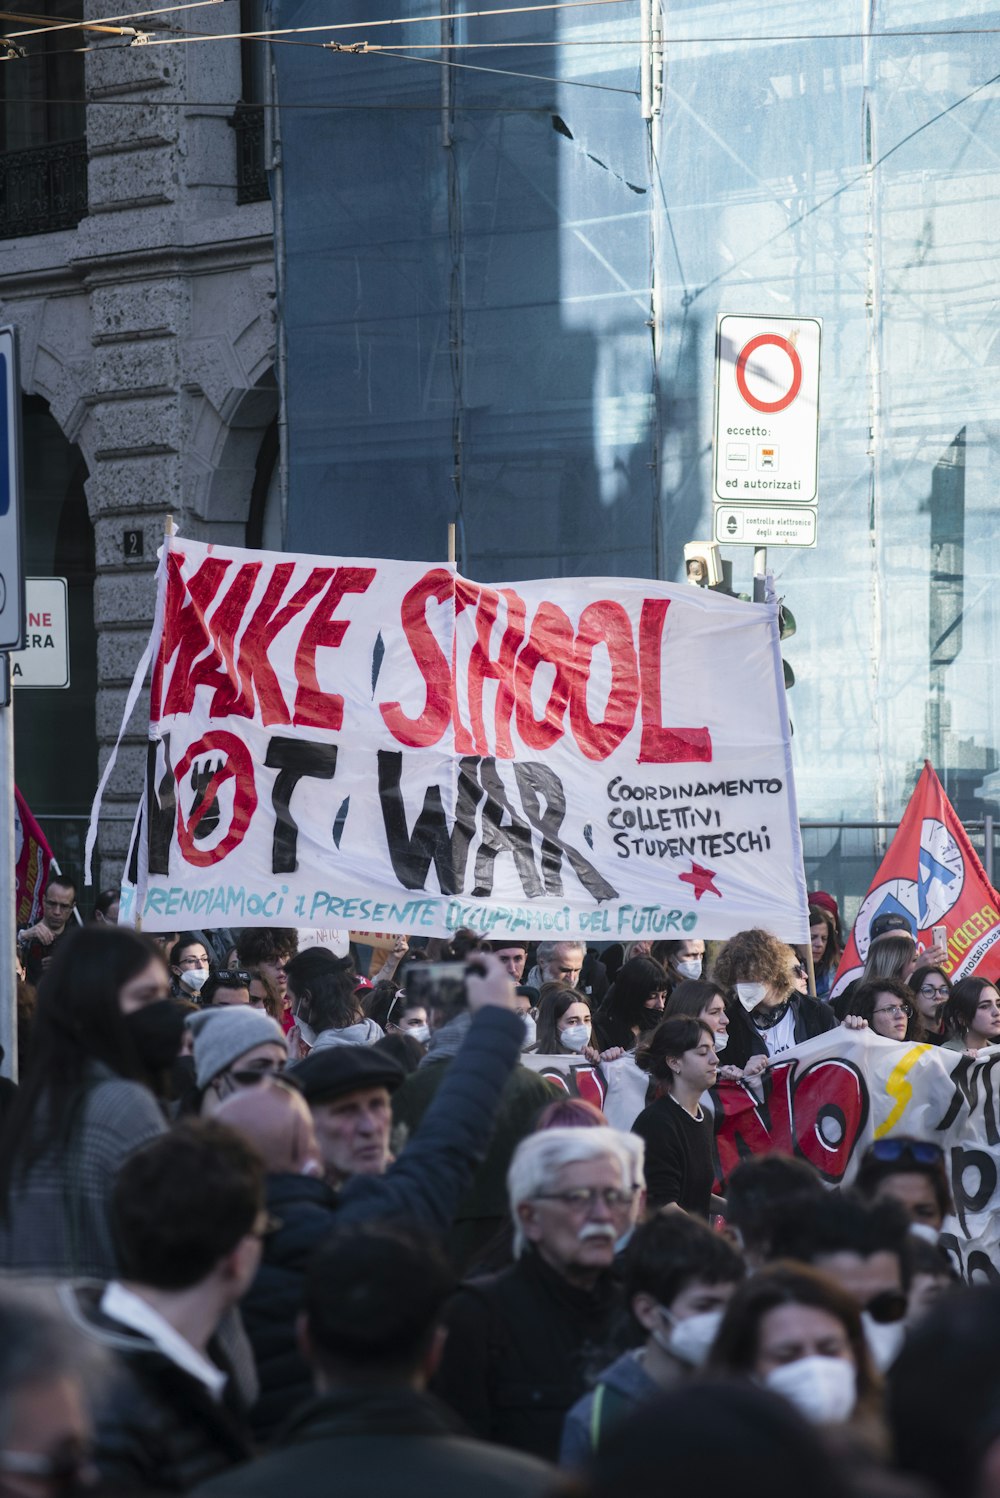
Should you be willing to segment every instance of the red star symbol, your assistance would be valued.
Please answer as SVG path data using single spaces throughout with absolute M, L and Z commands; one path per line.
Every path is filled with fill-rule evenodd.
M 700 901 L 703 893 L 710 892 L 722 899 L 721 893 L 713 883 L 715 872 L 703 867 L 692 861 L 692 869 L 690 873 L 680 874 L 679 879 L 683 882 L 688 882 L 694 889 L 696 901 Z

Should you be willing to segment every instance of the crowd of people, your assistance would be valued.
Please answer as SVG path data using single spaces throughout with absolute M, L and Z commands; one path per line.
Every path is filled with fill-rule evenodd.
M 262 928 L 142 934 L 120 926 L 112 890 L 81 927 L 71 880 L 51 879 L 39 920 L 18 935 L 19 1080 L 0 1099 L 0 1496 L 189 1492 L 223 1495 L 485 1494 L 589 1498 L 700 1493 L 726 1470 L 752 1494 L 778 1498 L 807 1482 L 824 1498 L 856 1493 L 1000 1498 L 1000 1288 L 962 1285 L 938 1238 L 952 1205 L 947 1159 L 933 1141 L 892 1135 L 870 1144 L 849 1186 L 833 1190 L 804 1159 L 773 1153 L 747 1157 L 721 1180 L 708 1095 L 718 1085 L 757 1082 L 775 1059 L 817 1035 L 866 1027 L 889 1043 L 922 1042 L 974 1054 L 1000 1040 L 1000 994 L 981 977 L 950 983 L 941 950 L 920 951 L 901 917 L 874 923 L 863 972 L 836 990 L 844 934 L 835 902 L 818 891 L 810 908 L 810 952 L 752 928 L 708 949 L 700 939 L 589 948 L 581 943 L 373 938 L 349 948 L 324 934 Z M 618 1128 L 538 1058 L 625 1069 L 636 1083 L 635 1118 Z

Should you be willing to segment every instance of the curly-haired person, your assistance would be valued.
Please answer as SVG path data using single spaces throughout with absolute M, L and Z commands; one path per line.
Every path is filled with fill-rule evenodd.
M 761 928 L 736 933 L 720 950 L 713 966 L 712 979 L 727 992 L 730 1025 L 725 1061 L 752 1074 L 772 1058 L 802 1042 L 835 1027 L 838 1021 L 827 1005 L 795 991 L 793 967 L 796 957 L 789 946 Z

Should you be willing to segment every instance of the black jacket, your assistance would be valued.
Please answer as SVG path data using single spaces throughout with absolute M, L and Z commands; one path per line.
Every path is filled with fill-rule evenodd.
M 221 1400 L 215 1400 L 199 1380 L 173 1363 L 142 1334 L 103 1314 L 100 1304 L 104 1286 L 90 1283 L 65 1286 L 60 1294 L 71 1320 L 85 1335 L 112 1355 L 113 1369 L 107 1385 L 99 1390 L 94 1406 L 95 1442 L 94 1456 L 103 1489 L 135 1493 L 148 1488 L 164 1492 L 183 1492 L 248 1459 L 252 1453 L 248 1424 L 231 1375 Z M 224 1371 L 229 1372 L 219 1348 L 212 1344 L 211 1359 Z
M 497 1105 L 505 1083 L 520 1054 L 523 1026 L 519 1016 L 492 1006 L 475 1015 L 466 1038 L 421 1125 L 385 1176 L 355 1176 L 336 1194 L 321 1180 L 293 1175 L 271 1175 L 267 1181 L 267 1207 L 283 1226 L 265 1240 L 263 1259 L 257 1277 L 241 1304 L 243 1321 L 256 1357 L 261 1393 L 253 1412 L 254 1430 L 266 1437 L 312 1394 L 311 1374 L 296 1345 L 295 1321 L 301 1305 L 305 1271 L 314 1252 L 333 1229 L 364 1221 L 395 1219 L 443 1235 L 449 1227 L 460 1198 L 489 1144 Z
M 529 1246 L 511 1268 L 489 1278 L 466 1283 L 449 1304 L 445 1319 L 448 1330 L 442 1361 L 431 1387 L 459 1414 L 476 1435 L 555 1461 L 566 1412 L 587 1391 L 590 1379 L 607 1360 L 605 1345 L 615 1300 L 612 1274 L 604 1275 L 593 1292 L 571 1285 Z
M 277 1494 L 293 1494 L 295 1498 L 471 1498 L 539 1498 L 550 1489 L 555 1475 L 550 1467 L 524 1455 L 506 1452 L 467 1437 L 451 1413 L 429 1396 L 407 1388 L 363 1389 L 321 1395 L 304 1407 L 284 1431 L 274 1450 L 258 1462 L 216 1480 L 199 1490 L 196 1498 L 273 1498 Z
M 764 1038 L 742 1006 L 737 1003 L 729 1007 L 729 1041 L 719 1058 L 720 1065 L 743 1067 L 752 1056 L 769 1054 Z M 799 1044 L 836 1027 L 837 1019 L 829 1005 L 806 995 L 796 993 L 791 996 L 790 1004 L 794 1017 L 794 1043 Z

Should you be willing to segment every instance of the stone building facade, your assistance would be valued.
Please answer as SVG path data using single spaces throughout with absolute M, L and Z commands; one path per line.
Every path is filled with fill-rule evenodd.
M 84 753 L 95 734 L 101 769 L 116 739 L 127 691 L 148 637 L 153 608 L 156 553 L 169 514 L 182 534 L 242 545 L 260 539 L 262 507 L 276 452 L 278 398 L 275 374 L 275 277 L 272 209 L 264 177 L 247 182 L 263 164 L 263 109 L 247 109 L 247 44 L 240 44 L 241 0 L 135 21 L 148 29 L 148 43 L 85 32 L 86 206 L 75 225 L 38 233 L 35 225 L 0 241 L 0 320 L 18 328 L 24 397 L 46 410 L 85 464 L 86 511 L 93 534 L 93 618 L 96 629 L 96 696 L 93 723 L 86 721 L 86 701 L 77 702 L 70 723 L 51 693 L 16 693 L 19 775 L 31 779 L 34 738 L 41 754 L 57 738 L 60 753 Z M 115 882 L 125 853 L 144 762 L 144 695 L 122 748 L 106 796 L 100 843 L 102 883 Z M 6 199 L 15 200 L 15 168 L 33 170 L 51 198 L 67 187 L 59 162 L 38 168 L 24 151 L 6 156 Z M 84 0 L 88 19 L 125 14 L 126 5 Z M 43 822 L 55 798 L 48 796 L 53 773 L 31 789 Z M 219 39 L 169 44 L 169 23 Z M 32 533 L 33 493 L 28 481 L 26 529 Z M 72 867 L 79 842 L 78 824 L 67 857 Z M 260 149 L 247 173 L 247 146 Z M 76 824 L 89 807 L 74 807 Z M 66 3 L 48 12 L 66 15 Z

